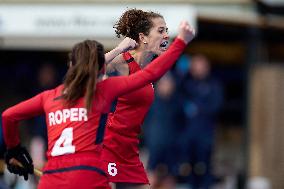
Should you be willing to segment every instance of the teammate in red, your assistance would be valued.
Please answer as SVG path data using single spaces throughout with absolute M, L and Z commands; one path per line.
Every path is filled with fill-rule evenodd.
M 102 140 L 99 136 L 99 132 L 104 125 L 99 123 L 104 116 L 109 110 L 112 102 L 116 97 L 130 92 L 158 79 L 173 65 L 184 49 L 186 45 L 192 38 L 192 30 L 187 22 L 183 21 L 180 26 L 180 30 L 179 34 L 167 52 L 162 56 L 156 59 L 143 70 L 129 76 L 112 77 L 104 80 L 100 72 L 104 67 L 105 58 L 103 52 L 103 46 L 99 43 L 95 41 L 87 40 L 74 46 L 70 55 L 70 65 L 63 84 L 54 89 L 43 92 L 6 110 L 2 115 L 3 134 L 8 149 L 5 155 L 5 159 L 9 171 L 28 179 L 28 174 L 33 174 L 33 163 L 27 150 L 20 145 L 19 134 L 17 130 L 18 122 L 38 115 L 45 114 L 46 118 L 48 135 L 48 149 L 47 154 L 48 160 L 43 171 L 44 175 L 40 178 L 38 189 L 57 189 L 61 188 L 68 189 L 82 188 L 87 189 L 98 189 L 109 188 L 108 181 L 105 173 L 102 169 L 102 163 L 100 159 L 102 145 Z M 19 166 L 13 163 L 14 159 L 18 160 L 24 167 Z
M 115 111 L 109 114 L 104 141 L 102 157 L 105 165 L 105 170 L 109 177 L 110 182 L 115 183 L 116 188 L 149 188 L 149 182 L 143 165 L 139 158 L 139 151 L 138 147 L 139 141 L 138 136 L 141 130 L 141 126 L 154 98 L 154 93 L 153 84 L 149 84 L 133 92 L 127 94 L 118 98 Z M 107 65 L 107 73 L 111 74 L 115 72 L 120 75 L 131 75 L 138 71 L 143 69 L 156 55 L 160 55 L 166 51 L 168 47 L 168 29 L 162 15 L 152 12 L 146 12 L 142 10 L 134 9 L 129 9 L 122 15 L 114 27 L 118 36 L 120 35 L 134 39 L 139 44 L 136 48 L 117 56 L 112 62 Z M 194 36 L 193 30 L 189 35 L 191 40 Z

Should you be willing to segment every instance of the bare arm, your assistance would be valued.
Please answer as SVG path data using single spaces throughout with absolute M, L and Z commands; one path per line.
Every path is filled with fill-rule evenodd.
M 112 60 L 120 54 L 136 47 L 137 45 L 136 41 L 128 37 L 127 37 L 122 41 L 121 41 L 119 45 L 115 48 L 109 52 L 105 54 L 105 62 L 106 64 L 111 63 Z

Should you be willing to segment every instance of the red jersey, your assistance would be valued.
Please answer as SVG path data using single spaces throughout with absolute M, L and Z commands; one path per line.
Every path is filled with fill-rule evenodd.
M 38 115 L 45 114 L 48 134 L 48 148 L 47 155 L 49 160 L 63 155 L 72 156 L 78 153 L 87 152 L 94 152 L 98 158 L 100 154 L 100 145 L 95 143 L 101 115 L 108 112 L 112 102 L 115 98 L 144 86 L 148 83 L 155 81 L 165 73 L 174 63 L 182 52 L 185 47 L 185 43 L 177 38 L 167 51 L 162 55 L 156 59 L 143 70 L 129 76 L 124 76 L 112 77 L 102 81 L 97 84 L 91 112 L 87 114 L 83 101 L 85 101 L 81 97 L 73 107 L 65 107 L 61 98 L 63 85 L 51 90 L 45 91 L 26 101 L 20 103 L 8 109 L 2 114 L 3 130 L 4 139 L 8 148 L 12 148 L 20 143 L 19 138 L 19 133 L 16 132 L 18 123 L 21 120 L 30 118 Z M 93 161 L 98 161 L 96 157 Z
M 147 183 L 148 181 L 145 170 L 142 163 L 139 158 L 139 151 L 138 147 L 139 141 L 138 136 L 141 131 L 141 126 L 148 111 L 154 99 L 154 91 L 152 83 L 120 97 L 117 100 L 116 108 L 114 112 L 109 114 L 107 124 L 106 131 L 103 143 L 104 143 L 103 148 L 102 158 L 105 163 L 105 170 L 109 176 L 109 180 L 112 182 Z M 122 55 L 123 57 L 128 64 L 129 71 L 129 75 L 141 70 L 139 65 L 130 54 L 128 51 Z M 117 169 L 116 175 L 111 169 L 114 169 Z M 109 165 L 113 165 L 110 169 Z
M 133 137 L 137 137 L 141 130 L 141 124 L 143 123 L 145 116 L 149 110 L 150 107 L 154 99 L 154 89 L 152 83 L 150 83 L 143 87 L 132 92 L 122 96 L 117 99 L 116 109 L 115 109 L 114 113 L 110 113 L 108 117 L 108 125 L 107 129 L 115 130 L 119 134 L 128 136 Z M 129 71 L 129 75 L 133 74 L 141 69 L 138 63 L 134 61 L 133 57 L 131 56 L 129 52 L 123 54 L 124 59 L 128 62 Z M 104 140 L 105 145 L 107 145 L 108 140 Z

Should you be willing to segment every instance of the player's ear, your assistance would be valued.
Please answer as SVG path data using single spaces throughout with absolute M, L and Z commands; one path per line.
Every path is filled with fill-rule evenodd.
M 145 34 L 141 33 L 139 33 L 139 39 L 138 43 L 142 43 L 147 44 L 146 38 Z

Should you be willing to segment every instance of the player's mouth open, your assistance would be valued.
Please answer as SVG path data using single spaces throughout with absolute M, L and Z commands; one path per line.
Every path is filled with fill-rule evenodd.
M 167 41 L 165 41 L 160 44 L 160 48 L 162 51 L 166 51 L 168 48 L 168 46 L 169 42 Z

